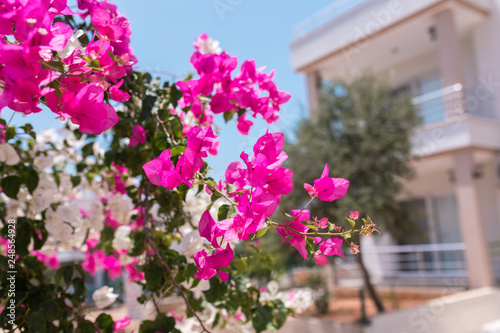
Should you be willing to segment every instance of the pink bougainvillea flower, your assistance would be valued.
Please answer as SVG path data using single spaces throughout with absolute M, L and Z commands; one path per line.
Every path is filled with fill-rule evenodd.
M 344 255 L 341 250 L 342 248 L 343 240 L 340 238 L 331 238 L 324 241 L 320 244 L 320 251 L 324 254 L 329 256 L 332 255 L 337 255 L 343 257 L 344 257 Z
M 320 251 L 315 251 L 313 255 L 315 262 L 318 265 L 327 265 L 328 263 L 328 258 Z
M 265 189 L 270 193 L 276 195 L 282 195 L 280 194 L 287 195 L 292 191 L 294 186 L 292 182 L 293 172 L 292 170 L 285 168 L 281 168 L 269 173 L 266 177 L 267 186 Z
M 355 220 L 359 218 L 359 212 L 357 211 L 350 211 L 350 217 L 351 219 L 355 219 Z
M 47 103 L 51 110 L 65 118 L 70 118 L 73 123 L 80 125 L 79 129 L 82 133 L 93 134 L 100 134 L 104 131 L 114 126 L 119 120 L 118 116 L 112 106 L 104 102 L 104 89 L 96 82 L 85 84 L 76 94 L 69 91 L 63 92 L 60 98 L 54 91 L 46 95 Z
M 267 168 L 271 170 L 279 168 L 282 164 L 288 157 L 288 156 L 285 152 L 281 150 L 284 144 L 284 134 L 280 132 L 274 133 L 265 132 L 267 133 L 260 137 L 254 146 L 253 149 L 255 156 L 259 154 L 263 154 L 266 158 L 268 163 Z
M 110 97 L 114 100 L 118 102 L 124 102 L 129 100 L 131 96 L 127 93 L 119 89 L 125 80 L 121 79 L 117 84 L 110 87 L 109 90 Z
M 319 222 L 316 216 L 313 221 L 314 224 L 316 228 L 321 229 L 323 229 L 327 227 L 327 225 L 328 219 L 326 217 L 321 219 L 320 218 Z
M 199 224 L 198 228 L 200 236 L 205 238 L 211 243 L 213 247 L 217 248 L 220 246 L 217 242 L 218 231 L 216 223 L 207 209 L 202 215 Z
M 255 187 L 263 187 L 266 183 L 266 176 L 268 173 L 267 167 L 268 165 L 268 161 L 264 154 L 259 154 L 250 160 L 248 154 L 242 152 L 239 157 L 243 160 L 247 167 L 247 179 L 250 186 Z
M 129 281 L 134 282 L 144 281 L 145 277 L 145 276 L 144 272 L 139 271 L 136 267 L 138 265 L 138 261 L 137 258 L 134 258 L 134 262 L 126 265 L 124 267 L 128 274 Z
M 247 218 L 241 214 L 237 214 L 234 218 L 223 220 L 217 222 L 217 228 L 223 233 L 225 241 L 248 240 L 249 236 L 248 237 L 249 233 L 246 229 L 253 223 L 253 219 Z
M 325 256 L 337 255 L 343 257 L 345 257 L 341 250 L 343 241 L 341 238 L 333 238 L 323 241 L 320 245 L 320 249 L 314 252 L 313 255 L 316 265 L 324 265 L 328 264 L 328 258 Z M 316 241 L 315 239 L 315 243 L 317 243 Z
M 291 215 L 296 217 L 292 221 L 285 224 L 288 227 L 296 231 L 295 232 L 289 229 L 285 228 L 277 228 L 277 232 L 283 237 L 283 243 L 285 243 L 288 237 L 292 237 L 289 240 L 290 245 L 296 248 L 305 261 L 307 259 L 306 240 L 304 236 L 303 236 L 298 233 L 307 233 L 310 228 L 299 222 L 304 221 L 310 221 L 310 211 L 306 210 L 301 211 L 299 210 L 292 210 Z
M 130 138 L 129 147 L 133 147 L 138 145 L 139 143 L 144 144 L 146 140 L 146 135 L 148 132 L 148 130 L 144 130 L 142 126 L 138 124 L 135 124 L 132 130 L 132 135 Z
M 113 332 L 122 332 L 129 326 L 131 322 L 131 318 L 127 317 L 123 317 L 122 319 L 116 320 L 115 321 L 113 325 Z
M 243 116 L 238 117 L 237 122 L 237 128 L 240 134 L 244 135 L 248 135 L 250 129 L 253 124 L 253 122 L 247 119 L 246 118 L 246 114 L 241 115 Z
M 226 180 L 229 184 L 233 184 L 234 185 L 239 189 L 240 189 L 244 188 L 247 183 L 246 178 L 247 172 L 239 161 L 234 161 L 229 164 L 226 170 L 225 175 Z
M 110 279 L 114 279 L 120 276 L 122 276 L 123 272 L 122 271 L 122 266 L 120 261 L 119 258 L 118 258 L 113 255 L 109 255 L 111 256 L 105 256 L 103 260 L 102 261 L 102 267 L 103 269 L 108 271 L 108 275 Z
M 149 180 L 155 185 L 159 186 L 163 186 L 171 190 L 180 185 L 181 181 L 180 177 L 174 166 L 173 162 L 170 159 L 170 149 L 167 149 L 161 153 L 160 156 L 150 161 L 143 165 L 143 168 Z
M 344 197 L 346 193 L 349 186 L 349 181 L 345 179 L 339 178 L 332 178 L 328 177 L 329 171 L 328 164 L 326 164 L 323 172 L 320 178 L 314 181 L 314 187 L 308 184 L 304 184 L 304 187 L 308 193 L 312 196 L 317 196 L 320 200 L 325 201 L 333 201 L 340 198 Z
M 2 124 L 0 124 L 0 143 L 1 143 L 5 142 L 5 138 L 6 132 L 7 131 L 6 126 L 5 126 Z
M 216 137 L 213 132 L 211 127 L 206 127 L 202 129 L 201 127 L 195 126 L 190 131 L 188 134 L 187 143 L 187 149 L 191 150 L 197 154 L 204 158 L 208 156 L 208 152 L 216 143 Z
M 227 281 L 229 277 L 228 273 L 222 271 L 220 268 L 229 266 L 234 257 L 234 253 L 228 242 L 226 249 L 218 248 L 214 254 L 208 255 L 205 250 L 198 252 L 193 255 L 193 258 L 198 269 L 197 273 L 193 276 L 196 278 L 208 280 L 216 274 L 218 274 L 222 282 L 223 281 Z

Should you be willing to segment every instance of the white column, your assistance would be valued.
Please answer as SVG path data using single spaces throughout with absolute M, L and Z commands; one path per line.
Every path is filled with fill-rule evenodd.
M 434 17 L 437 37 L 437 44 L 439 67 L 442 87 L 446 87 L 458 83 L 463 83 L 463 65 L 461 57 L 460 40 L 456 26 L 453 11 L 449 9 L 438 14 Z
M 124 286 L 124 300 L 127 310 L 129 317 L 134 320 L 138 320 L 143 319 L 145 305 L 140 304 L 136 299 L 142 295 L 142 287 L 136 283 L 129 281 L 128 276 L 124 276 L 123 282 Z
M 473 158 L 471 150 L 466 150 L 455 153 L 454 157 L 455 161 L 456 194 L 460 219 L 462 235 L 465 246 L 465 258 L 469 279 L 469 287 L 476 288 L 494 285 L 494 281 L 490 254 L 485 231 L 485 224 L 481 208 L 481 204 L 477 184 L 473 176 Z
M 306 79 L 307 81 L 308 100 L 308 104 L 310 116 L 313 121 L 315 118 L 315 112 L 319 104 L 320 84 L 320 78 L 318 72 L 307 73 Z

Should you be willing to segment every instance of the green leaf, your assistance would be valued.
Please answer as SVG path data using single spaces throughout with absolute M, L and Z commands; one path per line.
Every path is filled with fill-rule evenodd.
M 156 291 L 160 289 L 163 285 L 165 283 L 164 274 L 162 268 L 153 263 L 149 264 L 148 264 L 144 267 L 145 279 L 146 280 L 145 289 L 152 291 Z
M 111 316 L 107 314 L 103 313 L 101 313 L 97 318 L 95 321 L 96 325 L 105 333 L 111 333 L 113 332 L 113 328 L 114 322 Z
M 175 84 L 173 84 L 170 89 L 169 96 L 170 101 L 175 109 L 176 106 L 177 108 L 178 99 L 179 101 L 182 97 L 182 92 L 179 90 Z
M 141 255 L 144 251 L 145 245 L 145 232 L 142 230 L 138 230 L 133 233 L 133 234 L 131 238 L 132 240 L 132 244 L 128 254 L 131 256 L 137 256 Z
M 75 187 L 79 185 L 81 181 L 81 177 L 79 176 L 71 176 L 71 182 L 73 187 Z
M 241 117 L 242 116 L 247 112 L 246 109 L 240 108 L 239 106 L 238 111 L 238 117 Z
M 76 330 L 76 333 L 95 333 L 95 329 L 93 323 L 87 320 L 83 320 L 85 321 L 80 322 Z
M 73 283 L 74 291 L 73 293 L 76 298 L 79 302 L 81 302 L 85 301 L 85 296 L 86 298 L 87 291 L 84 280 L 81 277 L 77 277 L 73 279 Z M 75 298 L 72 299 L 75 300 Z
M 65 70 L 64 63 L 60 61 L 49 61 L 47 62 L 46 62 L 49 66 L 58 70 L 61 72 L 64 72 Z
M 258 230 L 253 238 L 256 239 L 261 237 L 265 235 L 269 229 L 271 227 L 269 226 L 266 227 L 262 229 Z
M 156 95 L 148 94 L 144 99 L 142 103 L 142 112 L 139 118 L 139 122 L 142 122 L 151 118 L 152 114 L 152 111 L 155 105 L 156 101 L 158 97 Z
M 306 249 L 308 253 L 308 259 L 312 255 L 315 250 L 314 238 L 308 237 L 306 239 Z
M 16 175 L 12 175 L 6 177 L 2 179 L 1 184 L 2 189 L 5 194 L 9 197 L 17 200 L 17 194 L 19 191 L 22 180 L 20 176 Z
M 24 256 L 28 254 L 28 247 L 30 243 L 31 239 L 31 226 L 27 220 L 23 219 L 19 219 L 17 224 L 16 231 L 16 251 L 20 256 Z
M 22 130 L 26 133 L 24 134 L 28 134 L 28 133 L 33 130 L 33 126 L 30 124 L 28 123 L 22 126 L 19 127 L 22 129 L 24 129 Z
M 245 273 L 247 269 L 248 266 L 245 260 L 239 259 L 235 259 L 234 262 L 235 268 L 236 266 L 237 271 L 236 275 L 239 276 Z
M 164 333 L 175 332 L 179 332 L 175 328 L 175 319 L 171 317 L 166 317 L 163 313 L 159 313 L 154 321 L 147 320 L 142 322 L 139 329 L 139 333 L 153 333 L 160 332 Z
M 82 154 L 83 158 L 85 158 L 89 156 L 94 154 L 93 149 L 93 142 L 89 142 L 91 143 L 88 143 L 82 147 Z
M 194 276 L 196 273 L 198 269 L 195 264 L 188 264 L 186 269 L 184 272 L 184 276 L 187 281 L 189 281 L 194 278 Z M 199 279 L 194 280 L 197 281 L 199 281 Z M 194 286 L 190 287 L 193 288 Z
M 168 137 L 165 133 L 159 132 L 161 133 L 156 134 L 154 138 L 155 147 L 160 151 L 164 151 L 165 150 L 169 147 L 168 141 Z
M 177 187 L 177 191 L 183 201 L 187 200 L 186 199 L 187 191 L 189 190 L 189 186 L 183 183 L 182 183 Z
M 285 323 L 287 318 L 288 312 L 287 308 L 286 308 L 281 300 L 277 299 L 272 301 L 272 306 L 273 304 L 275 309 L 274 311 L 274 315 L 273 319 L 272 324 L 275 330 L 277 330 L 281 328 Z
M 57 319 L 59 311 L 59 307 L 58 303 L 55 299 L 52 299 L 44 301 L 40 304 L 40 307 L 43 313 L 47 319 L 52 320 Z
M 63 266 L 57 270 L 56 275 L 56 283 L 59 284 L 61 280 L 64 280 L 65 284 L 68 285 L 73 275 L 73 266 L 69 265 L 67 266 Z
M 30 312 L 26 318 L 27 328 L 28 326 L 28 331 L 31 333 L 44 333 L 47 331 L 46 328 L 46 319 L 41 312 L 33 311 L 34 312 Z
M 88 165 L 83 162 L 80 163 L 79 162 L 76 166 L 77 172 L 83 172 L 87 166 Z
M 101 243 L 104 243 L 108 241 L 112 241 L 114 237 L 114 233 L 113 228 L 112 228 L 109 226 L 105 226 L 101 233 L 100 240 Z
M 92 60 L 89 62 L 89 66 L 93 68 L 98 68 L 96 69 L 100 68 L 100 65 L 98 60 Z
M 174 136 L 177 139 L 181 139 L 182 137 L 183 126 L 180 120 L 180 118 L 176 117 L 172 120 L 172 128 Z
M 353 228 L 354 228 L 356 221 L 350 218 L 345 217 L 347 218 L 346 219 L 349 223 L 352 229 Z
M 226 123 L 230 121 L 234 116 L 235 115 L 235 111 L 231 111 L 233 110 L 224 112 L 223 116 Z
M 187 147 L 185 146 L 176 146 L 172 148 L 171 149 L 171 157 L 177 156 L 185 151 Z
M 30 194 L 31 192 L 31 195 L 36 188 L 37 188 L 39 180 L 39 176 L 37 171 L 31 168 L 30 168 L 28 172 L 27 179 L 27 187 Z
M 108 150 L 104 155 L 104 161 L 106 165 L 106 166 L 110 167 L 111 163 L 116 160 L 117 150 L 115 149 L 111 149 L 113 150 Z
M 224 205 L 221 205 L 218 211 L 218 221 L 220 221 L 228 218 L 230 216 L 228 216 L 230 208 L 230 205 L 226 204 L 222 204 Z
M 256 310 L 255 311 L 252 315 L 252 324 L 255 330 L 259 333 L 268 329 L 271 329 L 271 325 L 273 320 L 273 309 L 269 306 L 264 306 L 258 305 Z

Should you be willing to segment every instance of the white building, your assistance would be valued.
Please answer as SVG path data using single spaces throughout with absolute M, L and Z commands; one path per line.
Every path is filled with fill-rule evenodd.
M 388 74 L 395 89 L 406 89 L 415 97 L 413 101 L 421 112 L 423 124 L 414 135 L 414 154 L 421 157 L 414 163 L 417 174 L 416 179 L 406 183 L 401 197 L 414 212 L 424 212 L 422 221 L 429 233 L 422 245 L 399 245 L 393 239 L 388 242 L 393 246 L 377 245 L 373 250 L 372 269 L 382 277 L 428 278 L 425 283 L 431 283 L 432 278 L 440 278 L 440 284 L 460 277 L 471 287 L 491 286 L 500 278 L 500 0 L 339 0 L 296 27 L 291 47 L 292 67 L 306 76 L 310 110 L 316 107 L 321 79 L 354 77 L 367 68 Z

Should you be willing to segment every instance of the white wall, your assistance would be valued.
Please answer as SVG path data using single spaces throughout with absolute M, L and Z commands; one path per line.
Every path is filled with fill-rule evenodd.
M 472 33 L 475 53 L 475 61 L 477 72 L 477 77 L 480 82 L 484 82 L 483 87 L 477 86 L 478 95 L 486 97 L 488 92 L 492 93 L 491 100 L 492 113 L 496 119 L 500 119 L 500 40 L 499 36 L 500 26 L 500 0 L 490 0 L 491 4 L 490 15 L 485 21 L 474 29 Z

